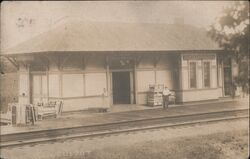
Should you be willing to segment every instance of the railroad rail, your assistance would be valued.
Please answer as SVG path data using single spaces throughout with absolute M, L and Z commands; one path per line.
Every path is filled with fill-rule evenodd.
M 117 122 L 100 124 L 88 125 L 67 128 L 63 128 L 43 130 L 26 132 L 17 133 L 9 134 L 4 134 L 0 136 L 1 142 L 0 148 L 8 147 L 19 146 L 29 144 L 35 144 L 51 142 L 62 141 L 70 139 L 84 138 L 116 134 L 119 133 L 126 133 L 145 130 L 158 129 L 175 127 L 186 126 L 190 126 L 199 124 L 203 124 L 222 121 L 227 121 L 241 119 L 249 118 L 249 109 L 242 109 L 240 110 L 229 110 L 225 111 L 213 112 L 194 114 L 190 114 L 178 116 L 170 116 L 151 118 Z

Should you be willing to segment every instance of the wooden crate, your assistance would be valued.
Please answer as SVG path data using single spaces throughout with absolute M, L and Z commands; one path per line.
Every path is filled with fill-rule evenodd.
M 162 105 L 162 94 L 158 92 L 148 92 L 147 97 L 147 102 L 149 106 L 153 106 Z

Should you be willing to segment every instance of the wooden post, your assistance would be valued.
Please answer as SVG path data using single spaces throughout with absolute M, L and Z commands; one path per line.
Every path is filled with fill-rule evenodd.
M 111 95 L 110 97 L 111 92 L 110 89 L 111 91 L 110 86 L 110 75 L 109 60 L 108 55 L 106 55 L 106 61 L 105 59 L 106 65 L 106 71 L 107 85 L 107 93 L 108 103 L 107 103 L 110 108 Z
M 30 106 L 31 118 L 32 125 L 34 125 L 34 124 L 36 120 L 34 108 L 33 106 Z
M 84 55 L 82 55 L 82 70 L 85 70 L 86 66 L 86 54 Z
M 154 64 L 153 62 L 154 68 L 154 76 L 155 78 L 154 77 L 155 83 L 156 85 L 157 83 L 157 65 L 160 60 L 161 56 L 159 55 L 155 55 L 154 60 Z
M 133 104 L 135 103 L 135 99 L 133 98 L 135 98 L 134 83 L 134 71 L 130 71 L 129 73 L 130 79 L 130 103 Z
M 137 65 L 140 63 L 137 61 L 137 57 L 135 57 L 134 62 L 134 76 L 135 88 L 134 86 L 135 90 L 134 89 L 135 93 L 135 104 L 139 104 L 138 101 L 138 88 L 137 73 Z
M 30 70 L 30 66 L 31 65 L 27 64 L 27 68 L 28 78 L 28 99 L 29 105 L 31 102 L 31 79 Z
M 153 68 L 154 72 L 154 83 L 157 84 L 157 76 L 156 65 L 154 65 L 154 70 Z
M 222 83 L 222 93 L 223 97 L 225 97 L 225 93 L 224 80 L 224 61 L 222 61 L 221 68 L 222 66 L 221 75 L 222 79 L 221 77 Z
M 6 59 L 9 60 L 9 63 L 10 61 L 17 70 L 19 69 L 19 65 L 15 59 L 13 58 L 7 57 L 6 55 Z
M 63 96 L 62 84 L 63 82 L 62 75 L 62 69 L 61 60 L 61 56 L 59 56 L 58 59 L 58 63 L 59 77 L 59 96 L 61 100 Z
M 81 70 L 83 71 L 82 75 L 83 81 L 83 89 L 82 87 L 83 91 L 83 96 L 87 95 L 86 94 L 86 90 L 85 86 L 86 88 L 85 79 L 85 75 L 86 61 L 85 63 L 86 59 L 86 56 L 85 58 L 86 54 L 81 54 L 81 60 L 82 64 L 81 62 L 82 65 Z
M 46 74 L 47 84 L 46 88 L 47 86 L 47 101 L 49 101 L 49 66 L 46 70 Z
M 179 85 L 179 89 L 182 90 L 183 88 L 182 79 L 183 81 L 182 72 L 182 55 L 180 55 L 179 57 L 179 61 L 178 68 L 179 66 L 178 70 L 179 68 L 178 75 L 179 79 L 178 83 Z

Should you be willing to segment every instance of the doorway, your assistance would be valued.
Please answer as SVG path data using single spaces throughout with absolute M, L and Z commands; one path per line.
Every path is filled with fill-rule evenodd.
M 131 102 L 131 93 L 130 95 L 131 89 L 131 83 L 130 72 L 113 72 L 112 75 L 112 82 L 113 100 L 113 104 L 130 104 Z
M 225 96 L 229 96 L 231 95 L 232 79 L 232 72 L 231 59 L 229 58 L 230 59 L 226 59 L 224 62 L 224 94 Z

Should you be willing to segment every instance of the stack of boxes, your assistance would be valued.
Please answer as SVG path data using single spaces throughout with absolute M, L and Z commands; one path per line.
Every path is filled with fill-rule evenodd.
M 8 108 L 10 111 L 11 117 L 11 121 L 12 125 L 19 125 L 32 123 L 33 125 L 36 120 L 36 116 L 35 113 L 36 111 L 34 106 L 30 105 L 24 105 L 16 103 L 10 103 Z
M 162 98 L 162 94 L 164 87 L 164 85 L 162 84 L 157 84 L 153 85 L 149 85 L 149 91 L 147 95 L 147 102 L 149 106 L 155 106 L 162 105 L 163 100 Z

